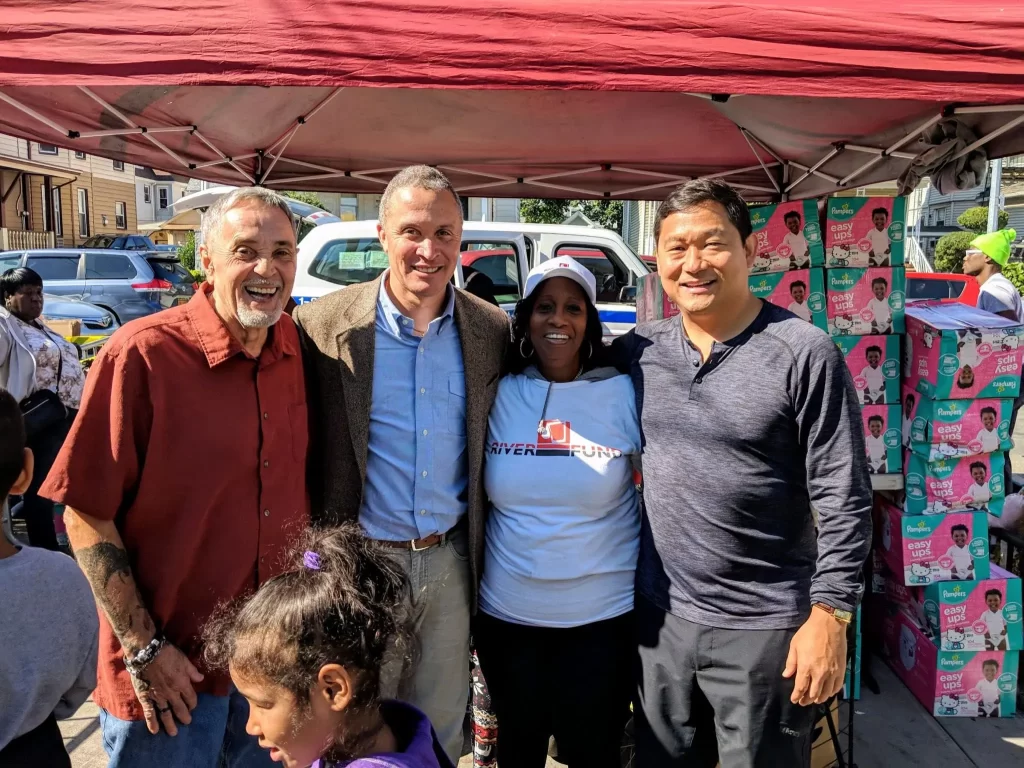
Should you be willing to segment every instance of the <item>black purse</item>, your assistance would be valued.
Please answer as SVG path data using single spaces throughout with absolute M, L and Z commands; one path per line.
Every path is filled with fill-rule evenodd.
M 34 392 L 22 400 L 20 404 L 27 438 L 30 440 L 67 418 L 68 410 L 61 400 L 58 394 L 62 377 L 63 363 L 63 356 L 60 344 L 56 343 L 58 355 L 58 371 L 56 387 L 56 391 L 45 389 Z

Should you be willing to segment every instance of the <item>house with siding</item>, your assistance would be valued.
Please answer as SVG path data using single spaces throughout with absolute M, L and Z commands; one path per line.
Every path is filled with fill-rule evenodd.
M 43 144 L 0 134 L 0 249 L 80 245 L 91 235 L 102 233 L 135 232 L 138 226 L 135 176 L 135 166 L 90 155 L 50 144 Z

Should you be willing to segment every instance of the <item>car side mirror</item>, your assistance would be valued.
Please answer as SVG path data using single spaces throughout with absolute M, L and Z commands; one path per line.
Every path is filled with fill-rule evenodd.
M 619 292 L 619 303 L 627 303 L 636 304 L 637 290 L 636 286 L 623 286 Z

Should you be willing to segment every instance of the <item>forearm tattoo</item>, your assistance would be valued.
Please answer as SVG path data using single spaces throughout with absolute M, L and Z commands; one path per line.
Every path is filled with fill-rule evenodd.
M 146 644 L 155 629 L 133 577 L 127 551 L 111 542 L 101 542 L 77 551 L 75 555 L 82 570 L 89 580 L 99 604 L 106 614 L 113 630 L 127 653 L 134 653 Z

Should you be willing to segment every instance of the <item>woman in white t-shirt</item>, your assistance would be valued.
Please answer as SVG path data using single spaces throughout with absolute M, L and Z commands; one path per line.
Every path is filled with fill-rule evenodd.
M 629 657 L 635 652 L 631 627 L 640 522 L 632 459 L 640 452 L 640 433 L 631 379 L 610 367 L 595 304 L 596 286 L 593 275 L 571 258 L 555 258 L 532 270 L 515 313 L 506 376 L 501 380 L 490 416 L 484 480 L 491 506 L 486 529 L 485 560 L 474 641 L 498 726 L 498 749 L 502 768 L 543 768 L 551 735 L 557 740 L 559 757 L 573 767 L 618 768 L 622 733 L 629 716 L 631 685 Z

